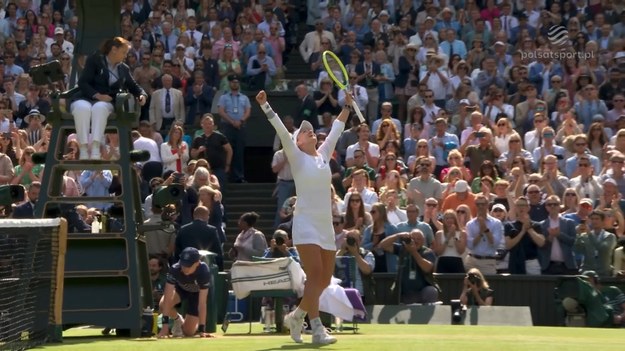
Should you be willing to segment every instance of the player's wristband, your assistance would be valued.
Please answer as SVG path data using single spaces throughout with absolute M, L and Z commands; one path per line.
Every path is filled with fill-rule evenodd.
M 200 324 L 198 327 L 198 332 L 200 333 L 204 333 L 205 331 L 205 325 Z
M 272 109 L 268 102 L 266 102 L 261 105 L 261 109 L 267 114 L 268 114 L 273 111 L 272 110 Z

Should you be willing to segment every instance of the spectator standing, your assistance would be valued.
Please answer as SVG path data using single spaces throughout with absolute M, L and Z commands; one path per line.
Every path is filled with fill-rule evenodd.
M 541 265 L 542 274 L 556 275 L 561 274 L 577 274 L 578 270 L 576 264 L 573 251 L 573 247 L 576 236 L 575 226 L 573 221 L 561 216 L 560 211 L 560 200 L 558 196 L 552 195 L 545 200 L 545 206 L 549 214 L 547 219 L 541 222 L 542 232 L 546 239 L 545 245 L 539 249 L 539 258 Z
M 228 79 L 230 87 L 230 91 L 221 96 L 218 103 L 219 113 L 222 118 L 222 128 L 226 137 L 233 147 L 233 156 L 232 177 L 235 182 L 241 183 L 245 182 L 244 166 L 245 138 L 245 123 L 250 116 L 251 106 L 249 99 L 246 95 L 240 93 L 239 76 L 235 75 L 230 75 Z
M 190 153 L 192 159 L 207 159 L 213 173 L 218 178 L 220 186 L 225 186 L 233 157 L 233 149 L 227 138 L 219 131 L 215 131 L 215 123 L 212 114 L 205 114 L 202 118 L 201 123 L 203 134 L 195 138 L 193 141 Z
M 475 200 L 475 204 L 477 208 L 477 214 L 475 218 L 471 220 L 466 224 L 467 240 L 467 246 L 469 249 L 469 253 L 465 261 L 466 268 L 477 268 L 485 274 L 496 274 L 496 260 L 497 250 L 504 248 L 504 229 L 501 221 L 489 215 L 488 210 L 489 200 L 482 195 L 478 195 Z
M 185 119 L 185 107 L 184 98 L 181 90 L 173 88 L 173 77 L 168 74 L 162 75 L 162 81 L 163 87 L 153 92 L 150 105 L 150 122 L 155 129 L 163 134 L 167 134 L 175 121 L 184 123 Z
M 589 226 L 585 223 L 580 225 L 581 234 L 576 237 L 574 247 L 574 251 L 579 254 L 583 255 L 584 258 L 580 268 L 582 270 L 593 270 L 597 272 L 600 277 L 608 277 L 612 276 L 612 257 L 617 244 L 615 235 L 609 232 L 604 229 L 605 213 L 600 210 L 593 210 L 589 217 L 590 221 Z

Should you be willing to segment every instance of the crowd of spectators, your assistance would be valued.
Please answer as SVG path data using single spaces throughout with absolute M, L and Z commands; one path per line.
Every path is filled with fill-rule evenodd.
M 221 187 L 228 181 L 244 182 L 245 127 L 251 113 L 250 100 L 240 90 L 270 87 L 287 72 L 289 54 L 295 47 L 310 66 L 311 87 L 302 83 L 294 90 L 302 103 L 284 123 L 292 132 L 306 119 L 318 129 L 318 141 L 323 141 L 344 100 L 322 67 L 321 52 L 332 49 L 345 63 L 356 100 L 367 122 L 353 118 L 340 138 L 332 163 L 334 195 L 331 200 L 339 254 L 359 255 L 361 272 L 394 272 L 403 267 L 401 286 L 408 302 L 436 299 L 432 272 L 462 272 L 476 267 L 484 274 L 565 274 L 594 269 L 600 276 L 623 275 L 625 128 L 625 7 L 611 0 L 540 1 L 476 0 L 315 1 L 259 0 L 246 1 L 124 0 L 121 15 L 122 36 L 132 43 L 126 61 L 135 79 L 151 97 L 141 113 L 141 125 L 133 134 L 135 148 L 149 150 L 151 160 L 136 167 L 142 174 L 145 218 L 176 223 L 157 230 L 148 248 L 154 259 L 174 256 L 200 231 L 184 227 L 208 223 L 202 247 L 221 247 L 225 240 Z M 79 33 L 74 1 L 17 0 L 3 2 L 0 11 L 0 75 L 2 95 L 0 102 L 0 183 L 25 185 L 28 199 L 13 212 L 21 217 L 32 216 L 44 169 L 32 161 L 33 152 L 47 152 L 51 128 L 45 121 L 50 109 L 49 88 L 33 85 L 28 73 L 32 66 L 58 59 L 67 78 L 57 88 L 70 88 L 72 68 L 80 72 L 85 57 L 74 57 L 74 43 Z M 235 260 L 275 252 L 297 256 L 286 244 L 259 240 L 255 213 L 246 213 L 238 222 L 241 231 L 230 254 Z M 67 172 L 62 192 L 66 195 L 102 195 L 121 191 L 114 171 Z M 288 232 L 296 194 L 287 160 L 276 142 L 272 168 L 278 179 L 276 226 Z M 151 191 L 174 182 L 186 186 L 182 205 L 173 208 L 153 205 Z M 85 231 L 111 204 L 87 204 L 76 208 Z M 119 158 L 118 136 L 108 133 L 101 150 L 103 160 Z M 79 159 L 80 149 L 71 135 L 64 148 L 65 159 Z M 298 44 L 299 8 L 305 6 L 308 31 Z

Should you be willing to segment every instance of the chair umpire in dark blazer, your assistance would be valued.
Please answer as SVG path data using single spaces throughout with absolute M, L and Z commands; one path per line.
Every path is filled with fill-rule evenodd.
M 207 207 L 201 206 L 197 206 L 193 213 L 193 221 L 181 227 L 175 239 L 175 249 L 174 254 L 175 260 L 178 260 L 180 253 L 187 247 L 193 247 L 199 250 L 207 250 L 217 254 L 215 261 L 220 270 L 223 270 L 223 252 L 221 242 L 218 235 L 217 229 L 208 223 L 210 213 Z
M 131 45 L 128 41 L 120 37 L 116 37 L 106 41 L 99 52 L 94 53 L 87 58 L 86 63 L 78 82 L 79 91 L 73 95 L 70 110 L 74 118 L 79 145 L 81 159 L 100 159 L 100 147 L 103 143 L 104 133 L 109 115 L 114 112 L 114 106 L 116 94 L 121 91 L 128 91 L 134 95 L 142 106 L 147 102 L 147 94 L 135 81 L 132 76 L 129 67 L 123 62 Z M 91 156 L 88 151 L 89 135 L 90 130 L 92 135 Z

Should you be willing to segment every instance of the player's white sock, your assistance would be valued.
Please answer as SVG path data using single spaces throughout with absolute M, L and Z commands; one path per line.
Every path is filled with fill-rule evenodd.
M 307 313 L 307 312 L 303 310 L 299 307 L 297 307 L 293 312 L 294 316 L 298 318 L 299 319 L 304 319 Z
M 310 320 L 311 324 L 311 328 L 313 332 L 313 334 L 318 334 L 325 333 L 325 328 L 322 323 L 319 317 L 317 317 L 315 318 Z

